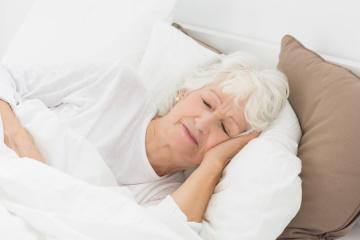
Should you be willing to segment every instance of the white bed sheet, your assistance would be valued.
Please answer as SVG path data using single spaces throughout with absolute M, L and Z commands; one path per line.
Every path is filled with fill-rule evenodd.
M 76 239 L 80 240 L 143 239 L 186 239 L 200 240 L 198 234 L 191 229 L 194 224 L 188 225 L 186 217 L 170 196 L 155 205 L 144 208 L 136 203 L 132 192 L 124 186 L 118 186 L 114 174 L 109 168 L 95 141 L 89 138 L 89 133 L 96 133 L 93 128 L 106 129 L 100 123 L 110 123 L 106 119 L 113 117 L 108 106 L 107 101 L 120 102 L 111 98 L 110 90 L 117 84 L 126 83 L 119 88 L 133 89 L 125 84 L 129 82 L 136 83 L 140 81 L 130 69 L 121 68 L 117 63 L 100 69 L 87 66 L 81 69 L 82 75 L 76 74 L 69 68 L 51 80 L 52 90 L 57 84 L 68 87 L 60 94 L 41 95 L 49 85 L 42 81 L 50 78 L 31 78 L 32 88 L 15 93 L 14 85 L 19 89 L 28 85 L 21 84 L 25 78 L 13 78 L 20 73 L 12 70 L 11 75 L 3 69 L 0 73 L 1 97 L 9 103 L 22 124 L 32 135 L 40 151 L 51 166 L 23 157 L 21 158 L 11 149 L 0 141 L 0 239 L 12 240 L 25 239 Z M 72 107 L 63 108 L 63 119 L 49 108 L 57 106 L 59 101 L 69 105 L 80 107 L 81 112 L 72 111 Z M 97 99 L 97 105 L 91 104 L 94 95 L 90 88 L 107 93 L 106 98 Z M 102 146 L 108 146 L 105 141 L 113 139 L 108 134 L 106 139 L 100 137 Z M 0 138 L 4 138 L 2 122 L 0 118 Z M 97 81 L 92 80 L 98 70 Z M 104 119 L 102 108 L 107 111 Z M 110 89 L 98 88 L 103 85 Z M 97 121 L 99 115 L 103 121 Z M 84 89 L 89 91 L 84 95 Z M 28 76 L 35 73 L 27 74 L 21 73 Z M 89 71 L 88 67 L 95 71 Z

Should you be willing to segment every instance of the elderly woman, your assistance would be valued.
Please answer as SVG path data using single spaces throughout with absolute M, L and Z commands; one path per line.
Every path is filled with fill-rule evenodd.
M 233 53 L 210 65 L 195 71 L 178 84 L 178 90 L 164 96 L 158 92 L 154 93 L 145 89 L 144 85 L 131 70 L 115 64 L 105 69 L 88 70 L 86 75 L 83 69 L 68 72 L 49 70 L 45 73 L 40 71 L 18 69 L 0 66 L 0 107 L 4 130 L 4 142 L 20 156 L 26 156 L 52 165 L 50 160 L 42 155 L 30 133 L 23 127 L 13 111 L 17 104 L 26 99 L 37 98 L 44 102 L 48 108 L 55 112 L 62 121 L 87 138 L 96 146 L 120 185 L 144 183 L 166 178 L 190 168 L 197 167 L 181 186 L 170 194 L 189 221 L 201 221 L 209 200 L 224 168 L 235 154 L 274 120 L 282 108 L 288 96 L 288 86 L 285 76 L 277 70 L 260 70 L 243 54 Z

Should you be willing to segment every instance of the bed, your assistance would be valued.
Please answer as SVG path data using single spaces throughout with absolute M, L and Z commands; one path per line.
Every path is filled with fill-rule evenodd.
M 327 60 L 345 67 L 351 70 L 355 73 L 360 74 L 360 46 L 353 43 L 360 42 L 360 33 L 354 30 L 359 20 L 357 10 L 359 6 L 356 0 L 348 0 L 344 2 L 323 0 L 319 1 L 295 1 L 273 0 L 264 2 L 259 0 L 252 1 L 238 0 L 215 0 L 211 1 L 201 0 L 194 1 L 186 0 L 180 0 L 172 12 L 173 21 L 181 27 L 191 37 L 226 54 L 238 50 L 247 51 L 260 57 L 265 65 L 272 68 L 277 66 L 281 44 L 281 38 L 286 34 L 290 34 L 300 39 L 305 45 L 318 53 Z M 116 28 L 117 24 L 112 25 L 104 29 L 96 21 L 96 17 L 92 16 L 88 19 L 94 29 L 103 31 L 104 36 L 110 33 L 110 39 L 93 38 L 84 43 L 84 38 L 75 39 L 75 44 L 68 39 L 66 35 L 60 35 L 67 30 L 63 26 L 69 27 L 72 31 L 76 31 L 76 27 L 70 28 L 71 22 L 55 21 L 43 25 L 45 29 L 31 29 L 27 27 L 38 23 L 42 16 L 29 15 L 30 23 L 23 25 L 20 34 L 11 45 L 3 61 L 9 63 L 17 63 L 26 64 L 34 61 L 38 64 L 53 64 L 61 60 L 67 64 L 82 61 L 94 60 L 111 61 L 126 51 L 123 58 L 135 64 L 140 61 L 137 57 L 138 52 L 132 52 L 123 47 L 115 47 L 119 36 L 112 32 Z M 66 10 L 66 6 L 72 5 L 73 9 L 67 19 L 72 19 L 78 14 L 75 10 L 81 9 L 84 2 L 58 1 L 38 1 L 44 3 L 49 11 L 45 14 L 55 13 L 61 19 L 62 12 Z M 345 240 L 354 240 L 360 238 L 360 222 L 357 223 L 353 214 L 351 223 L 353 227 L 349 235 L 339 238 Z M 44 50 L 40 56 L 35 50 L 27 49 L 29 45 L 22 43 L 21 33 L 27 36 L 28 44 Z M 47 44 L 52 41 L 57 43 L 62 41 L 67 50 L 72 50 L 72 59 L 60 47 L 57 51 L 54 44 Z M 113 4 L 120 9 L 121 3 L 114 1 L 108 1 L 100 16 L 106 18 L 106 9 Z M 115 49 L 114 51 L 101 54 L 102 49 L 96 47 L 101 44 L 111 46 L 106 50 Z M 144 34 L 150 29 L 150 25 L 134 34 Z M 83 36 L 88 37 L 91 32 L 91 28 L 85 28 Z M 96 1 L 89 1 L 89 10 L 96 6 Z M 36 5 L 36 9 L 32 9 L 32 15 L 40 10 L 40 5 Z M 141 20 L 152 19 L 155 14 L 145 16 Z M 79 27 L 89 26 L 85 21 L 79 23 Z M 137 46 L 145 46 L 145 42 L 138 41 Z M 39 41 L 36 35 L 45 37 Z M 51 24 L 55 24 L 59 29 L 54 28 Z M 94 48 L 99 51 L 87 51 Z M 125 40 L 130 44 L 131 38 Z M 321 239 L 316 237 L 311 239 Z
M 344 2 L 334 1 L 281 1 L 277 0 L 267 1 L 228 1 L 198 1 L 194 2 L 186 1 L 181 1 L 178 6 L 176 14 L 176 21 L 188 32 L 193 36 L 211 46 L 224 52 L 231 52 L 235 50 L 243 50 L 250 51 L 264 59 L 269 66 L 276 66 L 280 50 L 279 41 L 284 34 L 290 34 L 301 39 L 304 45 L 315 51 L 328 61 L 336 63 L 350 69 L 355 73 L 360 74 L 360 45 L 356 43 L 360 41 L 360 33 L 354 30 L 360 18 L 355 9 L 359 9 L 359 3 L 355 1 L 348 1 Z M 360 228 L 358 223 L 348 235 L 340 239 L 346 240 L 360 239 Z M 216 17 L 223 14 L 227 17 Z

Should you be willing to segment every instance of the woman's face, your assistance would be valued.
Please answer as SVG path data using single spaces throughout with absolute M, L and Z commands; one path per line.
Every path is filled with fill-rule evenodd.
M 248 127 L 244 115 L 244 103 L 238 105 L 233 101 L 234 97 L 228 94 L 222 92 L 222 89 L 218 81 L 199 89 L 185 93 L 184 97 L 174 106 L 168 114 L 163 117 L 161 126 L 161 130 L 170 150 L 172 157 L 176 163 L 185 168 L 200 164 L 206 152 L 211 148 L 247 130 Z

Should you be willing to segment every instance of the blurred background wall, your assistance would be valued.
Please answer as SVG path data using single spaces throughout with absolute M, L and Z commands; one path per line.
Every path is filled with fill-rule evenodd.
M 27 12 L 36 0 L 0 0 L 0 59 L 1 59 L 8 45 L 12 39 L 17 30 L 22 23 L 25 17 Z

